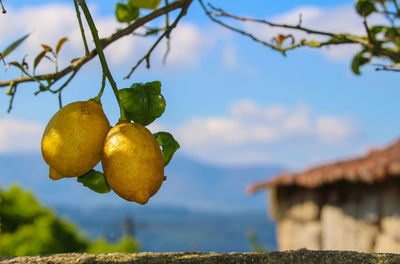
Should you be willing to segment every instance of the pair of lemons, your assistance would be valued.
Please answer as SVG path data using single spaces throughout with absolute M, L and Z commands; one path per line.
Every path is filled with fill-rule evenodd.
M 164 164 L 161 150 L 156 140 L 148 129 L 139 124 L 127 122 L 120 122 L 112 128 L 103 110 L 102 105 L 91 99 L 87 101 L 80 101 L 69 104 L 59 110 L 48 123 L 43 134 L 41 145 L 42 155 L 45 161 L 49 166 L 49 175 L 51 179 L 56 180 L 67 177 L 79 177 L 90 171 L 101 160 L 104 174 L 107 182 L 113 191 L 126 200 L 144 204 L 159 190 L 164 178 Z

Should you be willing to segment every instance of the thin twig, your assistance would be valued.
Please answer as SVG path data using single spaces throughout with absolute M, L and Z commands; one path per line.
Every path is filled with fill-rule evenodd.
M 333 37 L 336 35 L 333 33 L 315 30 L 307 28 L 301 26 L 302 19 L 301 16 L 298 25 L 293 26 L 293 25 L 275 23 L 262 19 L 249 18 L 245 17 L 237 16 L 230 14 L 226 12 L 220 8 L 217 8 L 212 5 L 208 3 L 211 9 L 212 9 L 216 12 L 212 13 L 212 14 L 219 17 L 226 17 L 231 18 L 236 20 L 254 22 L 258 23 L 265 24 L 272 27 L 278 27 L 283 28 L 300 30 L 310 34 L 314 34 L 328 36 Z M 204 1 L 200 0 L 200 3 Z M 211 11 L 206 10 L 209 12 Z
M 85 34 L 83 24 L 81 19 L 81 15 L 77 1 L 78 0 L 74 0 L 74 2 L 76 13 L 78 20 L 80 30 L 84 46 L 85 50 L 85 55 L 88 56 L 89 54 L 89 50 Z
M 372 65 L 376 67 L 375 70 L 378 71 L 387 71 L 400 72 L 400 64 L 399 63 L 391 65 L 374 64 Z
M 169 36 L 171 32 L 176 26 L 181 18 L 186 14 L 187 10 L 190 5 L 192 1 L 193 0 L 187 0 L 185 4 L 182 8 L 181 11 L 175 20 L 162 34 L 155 42 L 145 55 L 137 62 L 135 66 L 133 66 L 129 73 L 123 78 L 125 79 L 129 79 L 135 70 L 140 66 L 143 61 L 146 61 L 146 67 L 150 69 L 150 57 L 153 51 L 161 41 L 164 37 Z
M 136 20 L 136 21 L 125 28 L 117 32 L 106 38 L 101 40 L 102 45 L 104 49 L 111 44 L 125 36 L 131 34 L 138 28 L 142 26 L 148 22 L 167 13 L 180 8 L 189 6 L 192 0 L 180 0 L 172 3 L 168 6 L 158 9 L 147 15 L 143 17 Z M 53 73 L 34 76 L 35 79 L 40 80 L 52 80 L 54 83 L 77 68 L 82 66 L 86 63 L 94 58 L 97 54 L 96 49 L 94 49 L 89 52 L 89 54 L 73 60 L 70 65 L 66 67 L 57 73 Z M 0 81 L 0 87 L 5 87 L 9 86 L 12 81 L 17 84 L 21 83 L 30 82 L 34 81 L 33 77 L 27 76 L 17 78 L 4 81 Z
M 111 86 L 114 93 L 120 109 L 120 121 L 128 120 L 126 118 L 125 111 L 122 105 L 122 103 L 119 97 L 119 92 L 115 81 L 108 66 L 104 53 L 103 48 L 98 35 L 98 31 L 88 8 L 85 0 L 78 0 L 90 29 L 96 48 L 100 62 L 102 67 L 103 73 L 107 78 Z
M 378 45 L 374 39 L 369 29 L 366 17 L 365 15 L 363 18 L 363 24 L 367 34 L 368 38 L 369 45 L 366 46 L 368 46 L 373 49 L 374 49 L 380 53 L 393 60 L 397 62 L 400 62 L 400 54 L 398 53 L 394 53 L 387 50 Z
M 63 90 L 70 82 L 75 76 L 79 70 L 81 68 L 76 68 L 78 69 L 75 69 L 68 79 L 56 90 L 55 91 L 55 92 L 59 92 Z
M 10 92 L 9 96 L 10 94 L 9 106 L 7 110 L 7 113 L 10 113 L 11 112 L 14 100 L 17 88 L 17 84 L 13 83 L 11 87 L 10 88 Z
M 146 26 L 142 27 L 146 29 L 146 32 L 144 33 L 139 33 L 133 32 L 132 34 L 135 36 L 148 37 L 146 36 L 153 35 L 160 33 L 158 32 L 165 31 L 167 27 L 164 26 L 159 28 L 144 27 Z
M 59 106 L 60 110 L 63 106 L 62 101 L 62 91 L 61 89 L 58 93 L 58 98 Z
M 7 12 L 3 5 L 2 0 L 0 0 L 0 3 L 3 15 L 4 14 L 8 13 Z
M 101 88 L 98 94 L 94 99 L 96 102 L 100 103 L 102 95 L 103 95 L 103 93 L 105 86 L 106 76 L 103 72 L 102 77 L 102 79 Z
M 265 41 L 264 41 L 249 33 L 231 26 L 215 18 L 211 13 L 206 7 L 202 0 L 199 0 L 200 3 L 207 16 L 213 21 L 218 24 L 219 24 L 224 27 L 241 34 L 246 36 L 252 39 L 257 42 L 269 47 L 270 48 L 282 52 L 278 48 Z
M 167 42 L 166 43 L 166 49 L 163 59 L 163 64 L 167 63 L 166 62 L 167 57 L 170 51 L 170 35 L 168 35 L 170 34 L 166 35 Z M 169 13 L 166 13 L 165 16 L 165 20 L 166 28 L 169 28 Z M 169 5 L 169 1 L 167 0 L 165 0 L 165 5 Z
M 366 47 L 372 48 L 389 58 L 397 62 L 400 62 L 400 53 L 392 52 L 382 48 L 375 43 L 362 36 L 356 36 L 348 34 L 338 34 L 316 30 L 304 27 L 300 23 L 297 25 L 291 25 L 274 23 L 266 20 L 238 16 L 232 15 L 220 8 L 217 8 L 210 4 L 208 4 L 211 10 L 207 9 L 206 5 L 204 4 L 203 0 L 199 0 L 201 6 L 207 15 L 211 20 L 224 27 L 248 37 L 255 41 L 281 53 L 285 55 L 285 52 L 303 46 L 316 47 L 346 44 L 360 44 Z M 329 40 L 321 42 L 302 40 L 289 46 L 276 45 L 260 39 L 253 34 L 227 24 L 216 18 L 217 17 L 225 17 L 240 21 L 253 22 L 264 24 L 268 26 L 295 30 L 310 34 L 329 37 Z

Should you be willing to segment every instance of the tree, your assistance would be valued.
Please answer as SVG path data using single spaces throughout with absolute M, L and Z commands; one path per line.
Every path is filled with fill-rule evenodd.
M 105 253 L 120 252 L 125 252 L 130 253 L 139 251 L 139 243 L 129 236 L 124 237 L 116 244 L 111 244 L 102 238 L 92 241 L 82 235 L 75 225 L 64 219 L 57 217 L 51 209 L 45 207 L 39 203 L 31 192 L 25 191 L 18 186 L 14 185 L 0 195 L 1 205 L 0 215 L 2 232 L 0 239 L 0 256 L 19 256 L 71 252 Z
M 130 78 L 135 70 L 145 62 L 147 68 L 150 68 L 151 55 L 155 48 L 166 38 L 167 44 L 164 60 L 166 60 L 170 48 L 169 41 L 172 32 L 193 4 L 193 0 L 181 0 L 170 2 L 166 0 L 161 5 L 161 0 L 125 0 L 116 4 L 115 17 L 124 27 L 104 39 L 99 38 L 95 22 L 85 0 L 74 0 L 77 22 L 82 34 L 83 51 L 84 55 L 79 58 L 71 60 L 71 64 L 62 69 L 58 69 L 57 58 L 67 38 L 61 38 L 55 48 L 44 44 L 41 52 L 35 56 L 34 65 L 28 65 L 24 58 L 19 61 L 6 62 L 7 56 L 28 38 L 29 34 L 23 36 L 8 46 L 0 55 L 7 67 L 17 67 L 21 73 L 21 77 L 0 81 L 0 87 L 8 87 L 6 94 L 11 97 L 8 111 L 11 111 L 13 102 L 18 86 L 28 82 L 34 82 L 38 84 L 38 89 L 35 94 L 48 92 L 58 95 L 59 106 L 62 107 L 62 92 L 85 64 L 97 56 L 102 66 L 101 86 L 95 99 L 100 101 L 107 80 L 110 83 L 120 110 L 120 121 L 133 121 L 146 126 L 162 115 L 166 107 L 161 94 L 161 83 L 153 82 L 144 84 L 134 83 L 130 88 L 122 89 L 117 84 L 113 77 L 103 50 L 118 40 L 132 34 L 138 37 L 158 35 L 158 37 L 146 53 L 135 63 L 125 77 Z M 360 67 L 367 64 L 374 64 L 377 70 L 400 71 L 400 30 L 398 26 L 400 15 L 400 9 L 397 0 L 356 0 L 355 8 L 363 22 L 365 34 L 359 36 L 346 33 L 334 33 L 302 26 L 302 19 L 300 14 L 298 23 L 294 25 L 276 23 L 262 19 L 234 15 L 203 0 L 198 1 L 208 17 L 217 24 L 251 39 L 285 55 L 291 50 L 303 47 L 319 48 L 329 46 L 339 46 L 351 44 L 358 44 L 361 48 L 359 52 L 355 54 L 352 63 L 352 69 L 355 74 L 360 74 Z M 281 29 L 289 29 L 295 32 L 302 32 L 318 38 L 302 38 L 298 39 L 292 34 L 279 34 L 270 40 L 264 40 L 253 33 L 229 24 L 227 19 L 250 23 L 257 23 Z M 161 132 L 154 135 L 163 150 L 164 164 L 168 164 L 179 145 L 169 133 Z M 43 74 L 36 74 L 35 69 L 45 57 L 54 62 L 54 71 Z M 101 173 L 91 173 L 80 179 L 85 185 L 94 190 L 105 189 L 96 187 L 92 183 L 102 177 Z M 87 21 L 96 48 L 89 51 L 84 31 L 82 16 Z M 372 14 L 383 16 L 387 23 L 376 25 L 370 25 L 368 19 Z M 160 27 L 148 27 L 147 24 L 162 16 L 165 16 L 165 24 Z M 143 9 L 150 9 L 154 11 L 140 15 Z M 142 34 L 137 33 L 139 28 L 145 28 L 146 32 Z M 171 12 L 176 10 L 180 11 L 172 18 Z
M 102 67 L 102 76 L 101 86 L 96 97 L 92 98 L 100 104 L 107 79 L 110 84 L 118 104 L 120 111 L 119 122 L 134 122 L 146 126 L 162 115 L 166 106 L 165 101 L 161 93 L 161 82 L 157 81 L 145 83 L 133 83 L 131 87 L 122 89 L 118 87 L 111 73 L 103 50 L 117 40 L 133 33 L 140 27 L 164 14 L 166 18 L 166 26 L 159 29 L 149 29 L 145 35 L 155 34 L 162 31 L 161 35 L 150 49 L 132 68 L 125 78 L 129 78 L 136 69 L 142 62 L 146 61 L 148 67 L 150 67 L 150 56 L 155 47 L 165 38 L 169 39 L 170 34 L 184 15 L 193 0 L 184 0 L 171 3 L 165 0 L 165 6 L 139 18 L 139 9 L 156 9 L 162 0 L 145 1 L 141 0 L 131 0 L 116 4 L 115 15 L 117 20 L 127 26 L 123 29 L 119 29 L 109 37 L 104 39 L 99 38 L 96 26 L 85 0 L 73 0 L 81 33 L 85 55 L 80 58 L 71 60 L 71 64 L 63 69 L 59 69 L 58 56 L 68 37 L 61 38 L 55 48 L 42 43 L 42 50 L 35 58 L 30 68 L 24 57 L 21 62 L 13 61 L 5 63 L 5 58 L 29 37 L 29 32 L 9 45 L 0 55 L 6 65 L 6 69 L 10 67 L 17 67 L 21 72 L 21 77 L 0 82 L 0 87 L 9 86 L 6 94 L 10 96 L 9 112 L 11 111 L 14 98 L 16 94 L 18 85 L 28 82 L 36 82 L 39 86 L 34 95 L 44 92 L 57 93 L 60 108 L 62 108 L 62 91 L 76 75 L 82 66 L 92 59 L 97 56 Z M 79 182 L 96 192 L 105 193 L 111 190 L 106 181 L 102 172 L 91 170 L 78 178 Z M 179 145 L 170 133 L 164 132 L 159 132 L 153 135 L 162 149 L 164 167 L 168 164 Z M 44 58 L 51 60 L 54 64 L 54 72 L 45 74 L 36 74 L 36 68 Z M 81 11 L 89 27 L 96 48 L 89 52 L 81 15 Z M 170 24 L 169 13 L 177 9 L 181 10 L 174 21 Z M 53 88 L 61 79 L 67 79 L 57 88 Z M 3 14 L 7 11 L 3 8 Z

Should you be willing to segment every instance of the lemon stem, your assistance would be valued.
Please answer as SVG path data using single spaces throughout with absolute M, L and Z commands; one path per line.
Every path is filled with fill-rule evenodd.
M 109 69 L 103 50 L 101 42 L 99 38 L 97 29 L 94 22 L 89 10 L 86 4 L 85 0 L 78 0 L 79 4 L 81 7 L 89 27 L 92 34 L 93 40 L 95 44 L 96 50 L 98 54 L 102 66 L 103 72 L 103 73 L 107 78 L 109 81 L 119 105 L 120 111 L 120 120 L 127 120 L 126 117 L 125 112 L 122 106 L 122 104 L 119 98 L 119 94 L 116 83 L 115 82 Z
M 103 72 L 102 83 L 101 88 L 98 94 L 94 99 L 97 103 L 100 103 L 101 99 L 105 86 L 106 75 Z

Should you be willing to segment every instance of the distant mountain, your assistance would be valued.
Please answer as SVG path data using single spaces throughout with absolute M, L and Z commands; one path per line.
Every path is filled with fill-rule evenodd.
M 261 246 L 267 246 L 269 250 L 276 250 L 275 233 L 274 223 L 267 218 L 265 212 L 229 213 L 216 213 L 168 207 L 133 207 L 127 205 L 118 207 L 106 206 L 95 208 L 88 208 L 84 210 L 72 207 L 55 207 L 58 214 L 69 219 L 75 223 L 90 237 L 95 238 L 101 236 L 112 242 L 119 240 L 126 231 L 127 221 L 131 223 L 130 228 L 135 238 L 139 240 L 141 245 L 141 251 L 166 252 L 186 252 L 190 251 L 213 252 L 247 252 L 251 250 L 248 239 L 249 232 L 254 232 Z
M 167 178 L 158 194 L 150 200 L 148 207 L 161 205 L 212 211 L 233 211 L 265 210 L 266 204 L 265 195 L 261 194 L 249 197 L 244 193 L 245 186 L 257 180 L 264 179 L 283 170 L 277 166 L 219 167 L 197 162 L 181 155 L 177 155 L 164 171 Z M 53 181 L 48 178 L 48 168 L 39 154 L 25 154 L 23 155 L 0 155 L 0 185 L 6 187 L 13 183 L 18 183 L 34 192 L 42 202 L 51 206 L 74 206 L 90 208 L 105 205 L 124 205 L 128 203 L 113 193 L 103 195 L 95 193 L 84 187 L 74 179 L 64 179 L 57 181 Z M 137 207 L 136 203 L 129 205 Z

